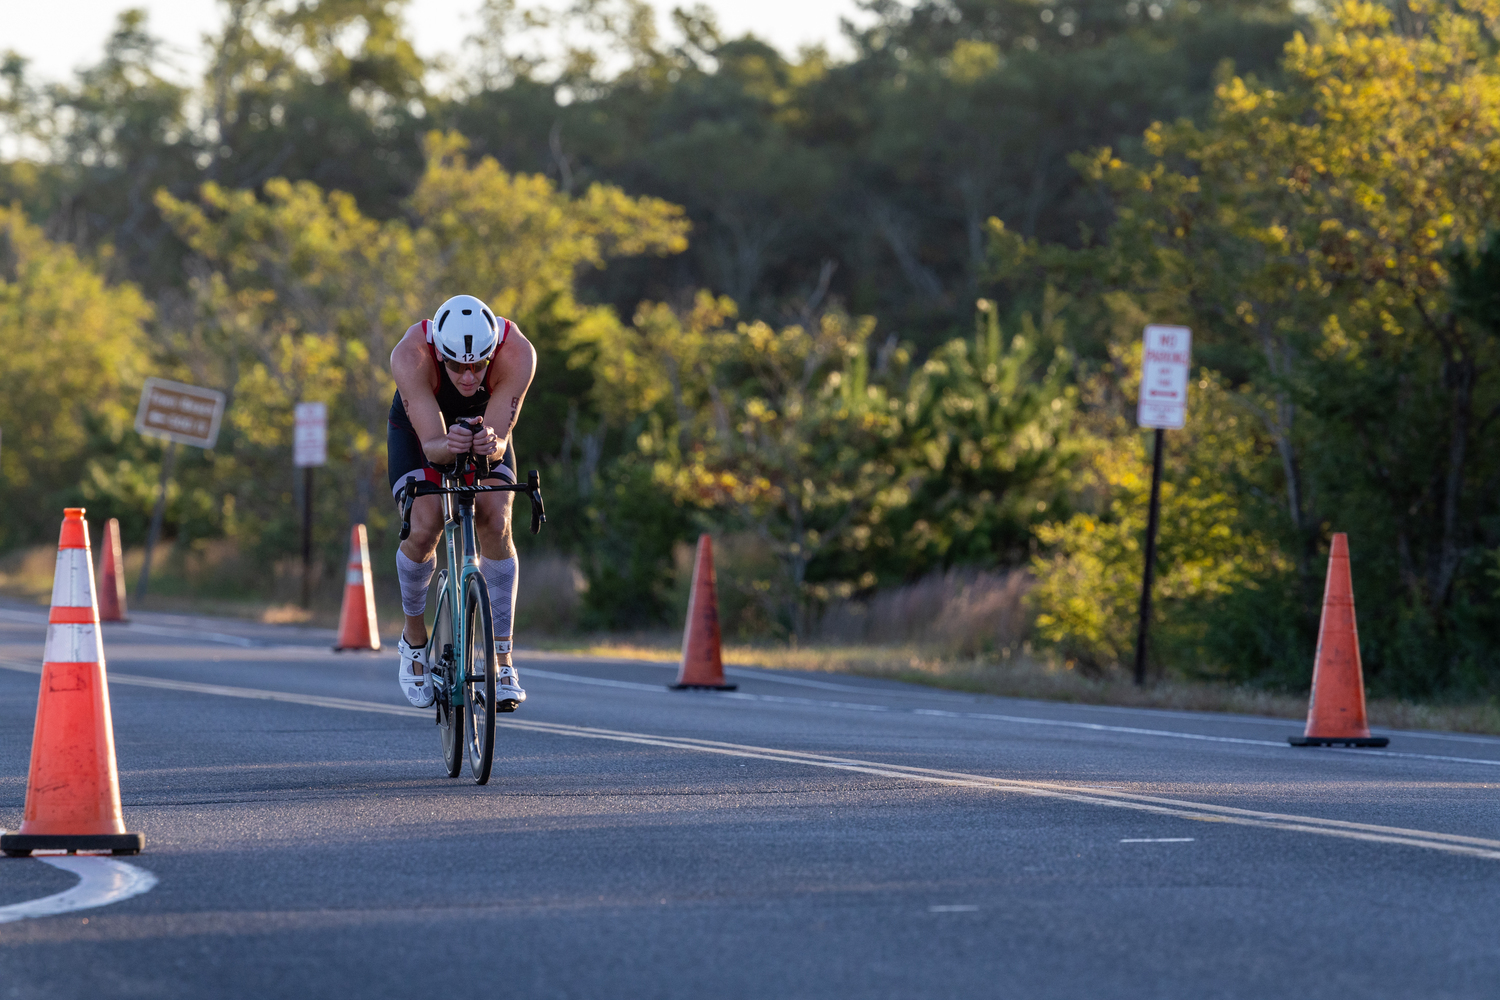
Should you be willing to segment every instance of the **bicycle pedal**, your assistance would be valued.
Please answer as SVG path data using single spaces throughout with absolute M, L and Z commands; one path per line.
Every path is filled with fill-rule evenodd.
M 503 699 L 498 702 L 497 711 L 503 713 L 511 713 L 516 711 L 520 703 L 513 699 Z

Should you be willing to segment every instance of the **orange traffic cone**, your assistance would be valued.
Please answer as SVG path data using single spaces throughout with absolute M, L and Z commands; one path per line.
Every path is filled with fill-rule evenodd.
M 341 610 L 336 651 L 355 650 L 378 650 L 381 646 L 378 629 L 365 524 L 357 524 L 352 528 L 350 552 L 347 568 L 346 587 Z
M 101 545 L 101 557 L 97 589 L 100 621 L 126 621 L 126 587 L 118 519 L 111 518 L 106 523 Z
M 672 689 L 736 690 L 737 685 L 725 683 L 721 654 L 721 640 L 717 604 L 715 575 L 710 535 L 702 534 L 699 539 L 686 623 L 682 657 L 678 678 Z
M 1321 746 L 1382 747 L 1388 745 L 1388 738 L 1371 737 L 1367 722 L 1364 691 L 1346 533 L 1336 533 L 1332 540 L 1307 723 L 1303 737 L 1287 737 L 1292 746 Z
M 18 832 L 0 835 L 0 850 L 11 856 L 25 856 L 38 849 L 109 850 L 117 854 L 138 854 L 145 844 L 142 834 L 126 832 L 123 821 L 114 748 L 110 704 L 92 572 L 87 525 L 81 508 L 68 508 L 62 525 L 22 825 Z

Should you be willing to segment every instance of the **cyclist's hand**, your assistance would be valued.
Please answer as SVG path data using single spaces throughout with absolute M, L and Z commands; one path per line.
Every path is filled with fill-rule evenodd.
M 482 425 L 475 429 L 473 436 L 472 450 L 476 455 L 487 456 L 495 454 L 499 447 L 500 439 L 493 429 L 487 426 Z
M 446 446 L 451 455 L 456 456 L 468 453 L 474 445 L 475 439 L 474 429 L 460 421 L 450 426 L 446 439 Z

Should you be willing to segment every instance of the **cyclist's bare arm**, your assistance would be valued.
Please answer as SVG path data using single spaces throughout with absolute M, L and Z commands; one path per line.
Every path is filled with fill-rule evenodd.
M 392 352 L 391 368 L 407 414 L 429 461 L 436 465 L 448 465 L 455 456 L 473 449 L 478 455 L 503 454 L 536 368 L 536 350 L 518 328 L 513 328 L 492 364 L 497 370 L 492 374 L 486 372 L 486 380 L 495 379 L 490 388 L 491 398 L 484 416 L 485 429 L 476 437 L 461 427 L 446 428 L 432 387 L 438 379 L 436 365 L 427 346 L 422 324 L 418 323 L 409 328 Z
M 427 346 L 422 323 L 416 323 L 409 328 L 393 350 L 391 357 L 391 371 L 402 400 L 403 406 L 428 460 L 435 465 L 445 465 L 452 462 L 456 453 L 448 449 L 448 435 L 433 387 L 438 375 L 435 365 Z
M 519 329 L 513 329 L 498 353 L 496 362 L 500 367 L 484 416 L 484 427 L 493 431 L 495 438 L 492 452 L 480 452 L 503 456 L 518 418 L 526 394 L 535 374 L 537 356 L 534 347 Z M 474 450 L 479 451 L 478 442 Z

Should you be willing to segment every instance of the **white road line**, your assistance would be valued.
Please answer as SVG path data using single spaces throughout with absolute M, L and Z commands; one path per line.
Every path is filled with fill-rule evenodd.
M 996 721 L 1014 724 L 1197 741 L 1289 749 L 1285 741 L 1232 737 L 1064 720 L 975 712 L 958 712 L 947 710 L 893 708 L 889 706 L 742 692 L 717 692 L 708 695 L 717 699 L 761 702 L 848 710 Z M 1344 748 L 1324 747 L 1312 752 L 1332 752 L 1357 756 L 1439 761 L 1500 767 L 1500 759 L 1486 759 L 1363 748 Z M 613 680 L 528 668 L 528 675 L 546 679 L 589 686 L 599 686 L 653 693 L 667 692 L 667 686 Z M 1400 736 L 1414 735 L 1402 732 Z
M 201 640 L 222 644 L 233 645 L 243 648 L 262 648 L 268 644 L 259 641 L 224 633 L 148 625 L 143 623 L 133 622 L 123 626 L 125 631 L 182 639 Z
M 768 669 L 764 670 L 740 667 L 724 667 L 725 676 L 761 680 L 775 683 L 859 694 L 890 695 L 896 693 L 888 689 L 873 688 L 851 684 L 817 680 L 790 675 L 780 671 Z M 654 667 L 674 671 L 679 670 L 679 664 L 672 661 L 619 657 L 567 654 L 521 648 L 517 650 L 529 659 L 545 661 L 577 662 L 581 657 L 596 662 L 616 663 L 644 667 Z M 971 697 L 960 692 L 919 691 L 915 692 L 901 692 L 902 697 L 917 697 L 952 701 L 956 698 Z
M 1195 842 L 1195 838 L 1125 838 L 1118 841 L 1123 844 L 1131 843 L 1184 843 Z
M 511 721 L 503 723 L 510 727 L 568 735 L 785 762 L 962 787 L 984 788 L 1076 802 L 1122 808 L 1201 821 L 1281 829 L 1367 841 L 1400 844 L 1500 860 L 1500 840 L 1254 810 L 1126 792 L 1115 792 L 1067 783 L 1009 779 L 936 769 L 897 765 L 795 751 L 681 737 L 665 737 L 551 723 Z
M 953 913 L 976 912 L 980 909 L 978 905 L 964 904 L 950 904 L 946 905 L 934 905 L 928 907 L 928 912 L 935 913 Z
M 741 668 L 725 668 L 725 674 L 731 677 L 764 680 L 769 682 L 857 694 L 872 695 L 896 695 L 907 697 L 908 693 L 864 687 L 855 685 L 821 681 L 792 676 L 780 676 L 776 672 Z M 962 697 L 959 692 L 937 695 L 950 701 L 955 695 Z M 913 692 L 931 698 L 936 693 L 930 692 Z
M 590 686 L 597 686 L 654 693 L 661 693 L 669 690 L 665 684 L 649 684 L 558 673 L 528 666 L 524 672 L 528 678 L 534 677 Z
M 710 694 L 717 699 L 764 702 L 861 711 L 962 718 L 1196 741 L 1287 748 L 1284 742 L 1213 736 L 1199 734 L 985 713 L 957 713 L 920 709 L 894 709 L 884 706 L 736 692 Z M 109 677 L 112 683 L 302 704 L 403 715 L 416 714 L 426 717 L 430 710 L 343 699 L 155 678 L 110 672 Z M 1500 760 L 1481 759 L 1373 749 L 1325 748 L 1310 752 L 1448 762 L 1500 767 Z M 531 668 L 528 675 L 589 686 L 598 686 L 655 693 L 669 693 L 667 687 L 558 673 Z M 40 665 L 0 658 L 0 667 L 40 674 Z
M 68 890 L 37 899 L 0 907 L 0 924 L 31 918 L 50 916 L 108 905 L 145 893 L 158 883 L 156 876 L 145 869 L 108 857 L 59 855 L 35 857 L 38 861 L 79 876 L 79 883 Z
M 900 692 L 785 675 L 780 671 L 726 666 L 725 675 L 785 684 L 874 696 L 950 700 L 974 696 L 956 692 L 915 691 Z M 1152 715 L 1217 723 L 1230 722 L 1283 728 L 1297 726 L 1297 720 L 1284 720 L 1236 714 L 1217 714 L 1139 707 L 1077 704 L 1071 706 L 1074 710 Z M 120 627 L 184 639 L 203 638 L 248 649 L 320 652 L 321 646 L 281 644 L 218 632 L 200 632 L 191 627 L 176 629 L 133 622 Z M 1372 727 L 1373 733 L 1419 739 L 1446 741 L 1500 747 L 1500 738 L 1479 735 L 1402 730 Z M 48 616 L 44 613 L 0 608 L 0 620 L 45 626 Z M 678 665 L 672 662 L 625 657 L 584 656 L 593 661 L 677 669 Z M 530 672 L 559 679 L 570 678 L 582 683 L 655 689 L 655 685 L 618 682 L 545 672 L 533 667 Z M 573 654 L 524 649 L 522 653 L 529 659 L 572 661 L 579 657 Z M 1475 763 L 1500 763 L 1455 757 L 1412 755 L 1420 758 Z M 1025 719 L 1035 724 L 1088 725 L 1049 720 Z M 1249 743 L 1282 746 L 1282 741 L 1240 740 Z M 1336 748 L 1366 756 L 1376 755 L 1373 751 Z M 1236 742 L 1226 737 L 1195 737 L 1203 739 Z M 1405 756 L 1398 752 L 1386 751 L 1385 756 Z M 1192 734 L 1169 734 L 1193 738 Z M 1159 735 L 1159 731 L 1140 730 Z
M 1255 810 L 1055 782 L 1033 781 L 884 763 L 791 750 L 534 721 L 501 718 L 496 724 L 512 729 L 802 765 L 948 786 L 1007 792 L 1105 807 L 1121 808 L 1203 822 L 1215 822 L 1414 847 L 1500 861 L 1500 840 Z M 429 710 L 371 702 L 115 674 L 113 682 L 223 696 L 283 702 L 336 709 L 430 718 Z M 23 666 L 33 673 L 40 667 Z M 7 660 L 1 666 L 17 667 Z
M 108 671 L 108 681 L 111 685 L 118 684 L 256 700 L 265 700 L 347 710 L 420 717 L 428 719 L 432 718 L 432 709 L 418 709 L 405 705 L 398 705 L 286 692 L 155 678 Z M 10 660 L 0 660 L 0 668 L 40 674 L 42 666 Z
M 954 701 L 958 699 L 977 700 L 977 696 L 955 691 L 902 691 L 837 683 L 784 675 L 780 670 L 725 667 L 726 676 L 763 680 L 768 682 L 838 691 L 861 695 Z M 1281 729 L 1294 728 L 1302 723 L 1295 719 L 1279 719 L 1229 713 L 1210 713 L 1141 707 L 1083 704 L 1069 704 L 1070 709 L 1116 714 L 1153 715 L 1176 720 L 1185 719 L 1221 724 L 1228 722 L 1239 724 L 1270 726 Z M 1372 727 L 1374 733 L 1433 740 L 1459 742 L 1500 747 L 1500 738 L 1476 735 L 1391 729 Z M 664 661 L 611 657 L 595 657 L 584 653 L 584 657 L 593 661 L 678 669 L 678 664 Z M 579 656 L 522 649 L 526 657 L 574 662 Z M 1268 745 L 1283 746 L 1285 741 L 1262 741 Z M 655 689 L 655 685 L 639 684 L 641 689 Z M 560 679 L 577 675 L 548 674 Z M 934 710 L 931 714 L 945 714 Z M 534 667 L 530 672 L 539 673 Z

